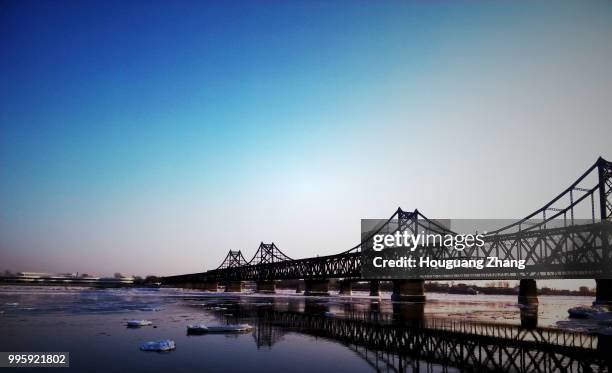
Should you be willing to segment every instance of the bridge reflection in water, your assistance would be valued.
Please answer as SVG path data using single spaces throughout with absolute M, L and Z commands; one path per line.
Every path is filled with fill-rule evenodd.
M 254 325 L 253 337 L 258 347 L 272 347 L 288 333 L 299 333 L 336 341 L 346 346 L 378 371 L 402 372 L 407 371 L 457 371 L 542 372 L 609 372 L 612 362 L 610 337 L 551 328 L 537 327 L 537 307 L 521 308 L 521 325 L 474 322 L 453 319 L 424 317 L 424 304 L 406 303 L 393 303 L 392 313 L 379 313 L 380 304 L 373 301 L 367 305 L 346 303 L 341 306 L 343 312 L 331 313 L 329 303 L 306 299 L 299 302 L 275 299 L 270 303 L 228 303 L 226 298 L 223 302 L 225 311 L 219 311 L 218 317 L 229 323 L 250 323 Z

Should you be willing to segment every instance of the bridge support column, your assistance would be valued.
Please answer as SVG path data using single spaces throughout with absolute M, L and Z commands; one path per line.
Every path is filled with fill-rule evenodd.
M 605 305 L 612 306 L 612 279 L 596 279 L 596 299 L 593 305 Z
M 394 301 L 421 302 L 425 302 L 424 287 L 424 280 L 420 279 L 404 279 L 400 280 L 393 280 L 393 291 L 391 299 Z
M 205 283 L 199 282 L 190 282 L 186 283 L 182 283 L 180 287 L 188 289 L 201 290 L 205 290 Z
M 256 286 L 256 292 L 259 293 L 263 293 L 274 294 L 276 289 L 276 285 L 275 281 L 271 280 L 260 280 L 262 281 L 257 281 Z
M 316 296 L 329 296 L 329 279 L 313 279 L 311 280 L 305 280 L 305 290 L 304 295 L 309 296 L 307 295 Z
M 371 280 L 370 283 L 370 296 L 380 296 L 380 282 L 377 280 Z
M 351 296 L 352 294 L 352 285 L 351 281 L 347 280 L 344 280 L 340 281 L 340 289 L 339 293 L 340 295 Z
M 217 292 L 218 290 L 218 282 L 214 281 L 210 281 L 212 282 L 205 282 L 204 285 L 203 289 L 210 292 Z
M 536 281 L 533 279 L 520 279 L 519 291 L 518 300 L 519 304 L 527 305 L 534 304 L 538 304 L 537 290 Z
M 241 281 L 229 281 L 226 283 L 225 292 L 242 292 L 243 288 L 243 282 Z

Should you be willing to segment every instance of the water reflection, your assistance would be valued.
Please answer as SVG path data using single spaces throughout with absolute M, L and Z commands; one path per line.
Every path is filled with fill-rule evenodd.
M 524 306 L 520 308 L 520 318 L 522 327 L 528 329 L 536 328 L 538 321 L 538 304 L 532 305 Z
M 509 372 L 592 371 L 610 371 L 611 359 L 603 353 L 608 342 L 605 337 L 555 329 L 537 327 L 538 306 L 520 308 L 521 325 L 468 322 L 460 320 L 429 318 L 424 317 L 424 304 L 410 303 L 392 303 L 392 314 L 380 313 L 381 304 L 376 301 L 337 304 L 320 298 L 301 299 L 276 299 L 267 303 L 236 302 L 230 305 L 231 312 L 217 315 L 221 321 L 229 323 L 252 323 L 255 327 L 252 335 L 257 346 L 271 348 L 288 333 L 298 333 L 340 342 L 378 371 L 408 371 L 488 370 Z
M 415 303 L 393 302 L 393 312 L 394 320 L 398 323 L 404 323 L 408 322 L 413 323 L 421 322 L 424 318 L 425 303 Z

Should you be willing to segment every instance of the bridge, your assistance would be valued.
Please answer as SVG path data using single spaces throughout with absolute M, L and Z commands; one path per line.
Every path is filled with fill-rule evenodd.
M 418 210 L 405 211 L 400 208 L 355 246 L 338 254 L 298 259 L 292 259 L 282 252 L 274 243 L 266 244 L 262 242 L 253 257 L 247 261 L 241 251 L 230 251 L 218 268 L 204 272 L 165 277 L 162 282 L 166 285 L 217 291 L 219 283 L 226 283 L 226 291 L 242 292 L 244 280 L 257 282 L 257 292 L 275 292 L 275 280 L 298 279 L 305 281 L 305 295 L 329 295 L 329 279 L 340 279 L 340 294 L 351 294 L 351 282 L 368 280 L 371 284 L 371 295 L 378 295 L 380 281 L 393 281 L 393 300 L 420 302 L 424 301 L 424 280 L 456 280 L 513 279 L 520 280 L 519 303 L 537 303 L 536 279 L 570 278 L 575 279 L 596 279 L 596 304 L 612 304 L 612 212 L 612 163 L 600 157 L 593 165 L 551 201 L 522 219 L 484 234 L 484 245 L 463 250 L 448 250 L 443 247 L 429 247 L 435 259 L 478 259 L 496 256 L 503 260 L 525 260 L 525 270 L 520 271 L 460 268 L 433 273 L 421 273 L 416 278 L 390 279 L 385 276 L 363 279 L 361 263 L 367 255 L 374 235 L 382 233 L 407 232 L 416 234 L 423 231 L 445 234 L 454 232 L 439 222 L 428 218 Z M 577 219 L 584 211 L 588 211 L 589 219 Z

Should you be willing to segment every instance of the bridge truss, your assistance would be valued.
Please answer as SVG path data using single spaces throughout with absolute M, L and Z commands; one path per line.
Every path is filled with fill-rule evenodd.
M 443 247 L 428 247 L 436 259 L 476 259 L 496 256 L 502 259 L 525 260 L 526 270 L 521 272 L 494 269 L 490 270 L 459 269 L 419 275 L 423 279 L 502 279 L 527 278 L 609 278 L 612 265 L 612 228 L 612 163 L 600 158 L 573 183 L 550 202 L 524 218 L 504 227 L 487 233 L 484 237 L 485 245 L 461 251 L 447 249 Z M 218 269 L 205 272 L 185 275 L 166 277 L 165 282 L 268 280 L 280 279 L 361 278 L 362 250 L 367 248 L 375 234 L 400 231 L 417 232 L 455 233 L 437 222 L 428 218 L 417 210 L 409 212 L 398 208 L 393 215 L 356 246 L 339 254 L 293 260 L 280 251 L 274 244 L 261 244 L 251 261 L 246 261 L 240 251 L 230 251 Z M 591 218 L 587 221 L 576 219 L 576 210 L 590 206 Z M 594 185 L 587 184 L 595 178 Z

